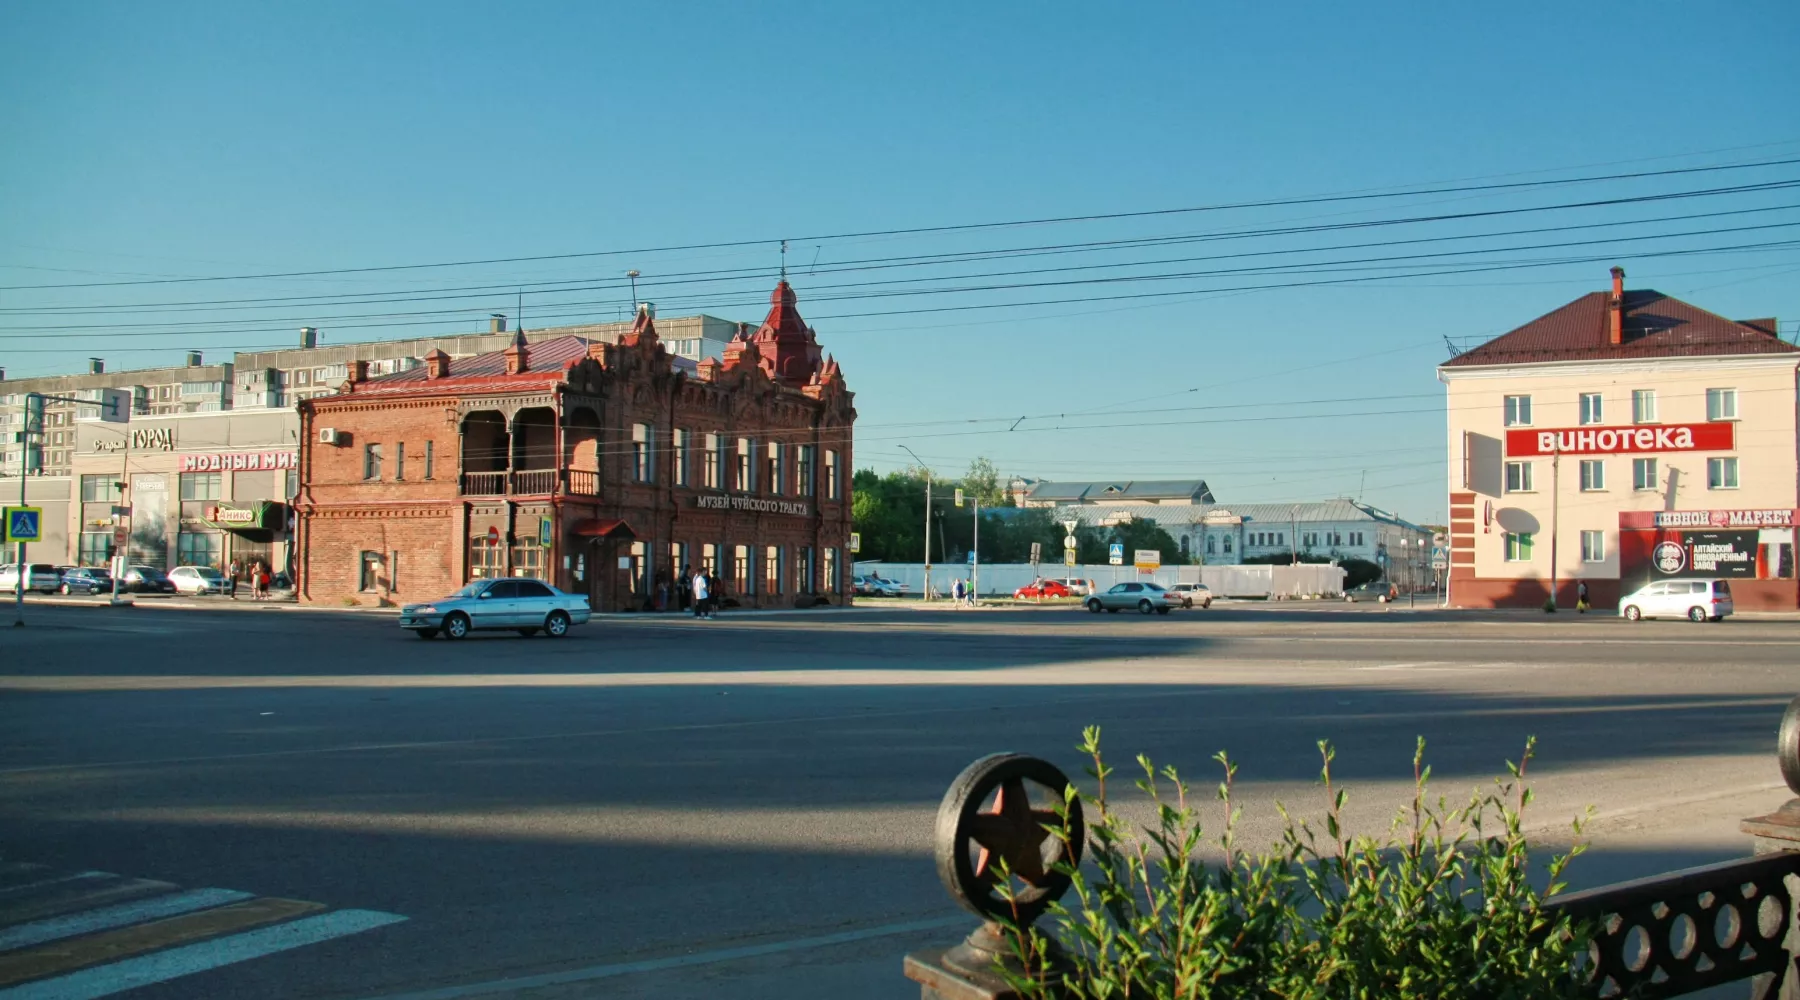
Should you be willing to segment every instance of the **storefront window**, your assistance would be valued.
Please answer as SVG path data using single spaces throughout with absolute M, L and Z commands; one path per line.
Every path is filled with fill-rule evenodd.
M 221 567 L 222 542 L 222 533 L 215 531 L 201 531 L 197 532 L 183 531 L 177 535 L 177 566 L 209 566 L 217 569 Z
M 730 568 L 736 593 L 743 597 L 754 596 L 755 592 L 751 552 L 750 547 L 745 545 L 736 545 L 733 551 L 733 564 Z
M 782 594 L 782 552 L 779 546 L 768 546 L 765 552 L 765 567 L 764 578 L 767 584 L 767 594 L 772 595 Z
M 503 552 L 500 546 L 489 543 L 485 536 L 477 536 L 470 541 L 469 573 L 470 579 L 485 579 L 503 575 Z
M 542 578 L 544 550 L 541 546 L 537 537 L 533 536 L 519 539 L 512 549 L 512 576 Z
M 79 536 L 78 549 L 78 564 L 84 566 L 105 566 L 113 554 L 113 536 L 110 532 L 84 532 Z
M 701 569 L 716 578 L 719 574 L 718 558 L 719 554 L 719 546 L 712 543 L 703 543 L 701 553 Z

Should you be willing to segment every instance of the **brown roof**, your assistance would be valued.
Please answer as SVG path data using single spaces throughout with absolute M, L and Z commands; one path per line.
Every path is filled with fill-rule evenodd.
M 479 383 L 483 389 L 507 386 L 559 381 L 568 368 L 588 355 L 590 345 L 597 342 L 577 336 L 565 336 L 528 344 L 528 370 L 515 375 L 506 373 L 506 351 L 497 351 L 449 361 L 449 373 L 445 378 L 434 380 L 428 379 L 428 366 L 423 366 L 371 378 L 356 386 L 351 397 L 318 397 L 324 399 L 362 398 L 370 395 L 411 392 L 460 384 Z M 670 360 L 675 369 L 692 371 L 696 365 L 689 359 L 671 355 Z
M 1445 362 L 1442 367 L 1456 367 L 1562 361 L 1800 353 L 1800 348 L 1782 341 L 1773 333 L 1775 323 L 1765 320 L 1751 321 L 1768 327 L 1733 321 L 1652 290 L 1628 290 L 1624 292 L 1623 338 L 1619 346 L 1609 343 L 1608 292 L 1593 292 Z

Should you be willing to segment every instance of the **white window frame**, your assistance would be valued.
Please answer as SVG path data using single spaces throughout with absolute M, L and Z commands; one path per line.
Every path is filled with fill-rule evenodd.
M 1605 534 L 1604 530 L 1583 530 L 1580 534 L 1581 558 L 1584 563 L 1601 563 L 1606 561 Z
M 1520 426 L 1531 426 L 1532 422 L 1531 403 L 1532 399 L 1531 395 L 1505 395 L 1503 399 L 1503 425 L 1509 427 Z
M 1707 418 L 1708 422 L 1722 422 L 1738 420 L 1737 390 L 1733 388 L 1707 388 L 1706 393 Z
M 1504 554 L 1504 562 L 1527 563 L 1532 561 L 1533 551 L 1534 533 L 1527 532 L 1521 533 L 1506 532 L 1503 536 L 1505 549 Z
M 1633 423 L 1640 424 L 1658 422 L 1656 389 L 1639 389 L 1632 391 L 1632 415 Z
M 1606 465 L 1603 459 L 1580 460 L 1579 472 L 1580 480 L 1580 490 L 1584 492 L 1597 492 L 1606 490 Z
M 1505 481 L 1504 493 L 1534 493 L 1532 467 L 1534 463 L 1527 461 L 1506 462 L 1504 467 Z
M 1597 425 L 1603 423 L 1604 417 L 1604 401 L 1602 393 L 1581 393 L 1578 400 L 1578 422 L 1582 425 Z
M 1735 490 L 1739 488 L 1739 465 L 1736 455 L 1708 458 L 1707 463 L 1708 490 Z
M 683 428 L 673 428 L 671 434 L 671 472 L 673 485 L 685 487 L 689 485 L 689 466 L 688 455 L 691 432 Z
M 1633 491 L 1652 492 L 1661 489 L 1661 483 L 1657 458 L 1633 458 Z M 1647 478 L 1641 473 L 1647 469 L 1650 474 Z
M 632 427 L 632 446 L 633 478 L 635 482 L 650 483 L 654 481 L 653 442 L 653 427 L 647 423 L 634 423 Z

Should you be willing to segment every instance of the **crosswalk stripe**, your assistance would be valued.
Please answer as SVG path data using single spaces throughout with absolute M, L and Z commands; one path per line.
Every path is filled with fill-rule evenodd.
M 0 906 L 0 926 L 18 924 L 88 909 L 133 898 L 170 892 L 178 889 L 174 884 L 150 880 L 115 878 L 90 890 L 75 894 L 55 894 L 30 898 Z
M 89 1000 L 301 947 L 367 931 L 407 920 L 396 914 L 354 909 L 335 911 L 194 944 L 174 948 L 0 990 L 0 1000 Z
M 62 974 L 171 947 L 278 922 L 323 909 L 323 904 L 274 898 L 261 898 L 229 905 L 34 948 L 0 956 L 0 987 Z
M 66 875 L 44 878 L 21 884 L 0 888 L 0 896 L 6 896 L 38 889 L 49 886 L 77 881 L 116 877 L 111 873 L 98 871 L 87 871 Z
M 207 888 L 181 892 L 134 902 L 125 903 L 0 929 L 0 951 L 24 948 L 69 937 L 97 932 L 251 899 L 253 894 L 232 890 Z

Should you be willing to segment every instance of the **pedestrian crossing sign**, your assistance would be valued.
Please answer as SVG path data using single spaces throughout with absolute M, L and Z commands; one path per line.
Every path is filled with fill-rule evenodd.
M 35 507 L 5 507 L 4 512 L 4 541 L 11 543 L 24 542 L 36 542 L 41 540 L 41 521 L 42 509 Z

